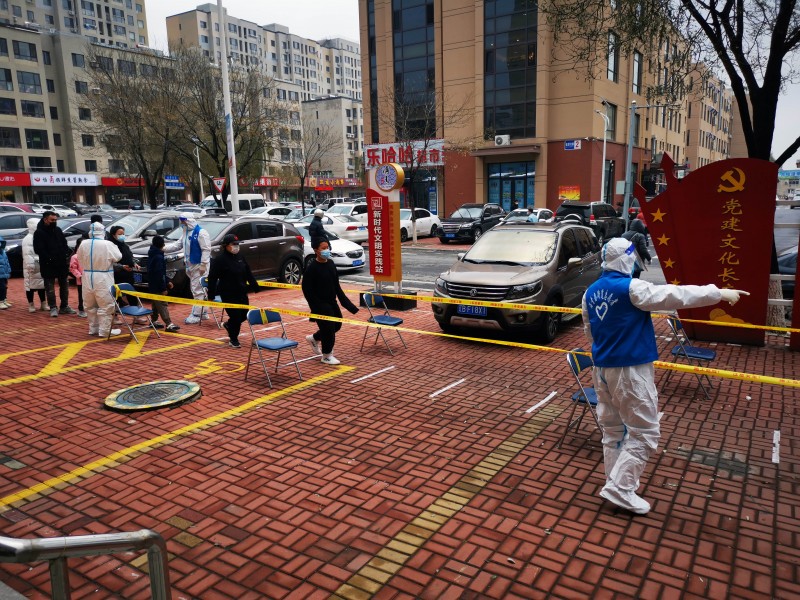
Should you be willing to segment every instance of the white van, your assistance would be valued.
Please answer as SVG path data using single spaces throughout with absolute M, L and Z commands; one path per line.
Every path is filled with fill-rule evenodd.
M 265 202 L 263 198 L 260 194 L 248 193 L 238 194 L 239 213 L 244 213 L 254 208 L 265 207 Z M 200 204 L 200 208 L 216 207 L 218 206 L 217 202 L 212 195 L 208 195 Z M 230 198 L 226 198 L 223 208 L 230 213 L 232 209 Z

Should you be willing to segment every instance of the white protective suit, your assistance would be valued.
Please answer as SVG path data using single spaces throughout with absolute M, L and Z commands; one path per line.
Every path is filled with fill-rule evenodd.
M 122 256 L 120 251 L 115 244 L 105 239 L 105 229 L 102 223 L 92 223 L 90 227 L 90 238 L 79 246 L 77 253 L 77 258 L 84 272 L 82 281 L 84 304 L 88 317 L 89 335 L 98 335 L 102 337 L 107 337 L 110 331 L 115 310 L 114 301 L 110 288 L 114 285 L 113 265 L 120 260 Z
M 624 352 L 614 354 L 615 362 L 621 366 L 594 366 L 594 384 L 598 399 L 597 412 L 603 435 L 604 463 L 607 482 L 600 495 L 618 506 L 639 514 L 646 514 L 650 509 L 650 504 L 636 494 L 640 476 L 659 441 L 658 396 L 654 381 L 654 367 L 652 361 L 642 363 L 633 358 L 626 364 Z M 630 303 L 616 301 L 601 278 L 583 295 L 582 308 L 585 335 L 592 343 L 593 354 L 598 357 L 597 337 L 615 337 L 610 331 L 602 331 L 604 325 L 617 329 L 617 347 L 631 348 L 631 354 L 640 357 L 652 346 L 651 357 L 656 353 L 654 339 L 631 340 L 624 323 L 614 320 L 614 311 L 624 319 L 632 313 L 639 326 L 643 323 L 648 326 L 637 331 L 653 331 L 648 313 L 644 319 L 637 311 L 672 310 L 713 305 L 724 299 L 735 304 L 741 292 L 734 290 L 721 290 L 715 285 L 697 286 L 658 285 L 639 279 L 631 279 L 628 289 Z M 622 238 L 613 238 L 603 248 L 603 272 L 616 272 L 630 279 L 636 258 L 632 243 Z M 594 317 L 594 326 L 590 321 L 590 312 Z
M 210 237 L 207 231 L 201 228 L 198 233 L 197 240 L 201 254 L 200 262 L 194 263 L 190 261 L 191 247 L 191 237 L 198 223 L 191 214 L 183 213 L 179 217 L 184 230 L 181 242 L 184 253 L 187 276 L 190 282 L 190 288 L 193 298 L 197 300 L 203 300 L 205 296 L 202 284 L 202 278 L 208 275 L 210 263 L 211 245 Z M 199 323 L 203 312 L 201 306 L 193 306 L 190 316 L 184 321 L 188 324 Z
M 34 252 L 33 245 L 33 236 L 40 220 L 39 218 L 31 218 L 26 221 L 27 228 L 29 233 L 24 237 L 21 245 L 23 265 L 24 289 L 27 291 L 44 289 L 44 282 L 40 270 L 38 255 Z

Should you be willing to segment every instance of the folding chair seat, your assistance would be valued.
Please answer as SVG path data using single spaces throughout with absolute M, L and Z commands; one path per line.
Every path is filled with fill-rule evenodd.
M 573 406 L 566 427 L 556 447 L 560 448 L 568 432 L 574 427 L 576 434 L 588 409 L 602 435 L 602 428 L 599 423 L 596 412 L 597 402 L 597 394 L 593 387 L 584 386 L 582 382 L 582 373 L 586 372 L 590 373 L 594 366 L 592 358 L 584 353 L 584 349 L 578 348 L 567 354 L 567 361 L 579 389 L 571 395 Z M 579 404 L 583 406 L 581 413 L 575 420 L 574 416 Z
M 671 350 L 673 362 L 677 363 L 679 359 L 686 359 L 689 364 L 706 365 L 716 359 L 716 351 L 713 349 L 695 346 L 686 334 L 685 330 L 678 316 L 672 315 L 667 318 L 668 324 L 674 336 L 677 343 Z M 710 400 L 710 395 L 703 383 L 703 377 L 707 382 L 709 387 L 713 388 L 713 384 L 708 376 L 695 373 L 699 386 L 705 394 L 706 398 Z M 672 374 L 672 371 L 668 371 L 664 383 L 666 386 Z
M 129 331 L 134 340 L 138 343 L 138 339 L 135 334 L 135 319 L 146 319 L 147 323 L 137 328 L 142 329 L 152 328 L 160 339 L 160 335 L 152 320 L 153 309 L 146 308 L 142 305 L 140 297 L 128 296 L 128 298 L 135 298 L 136 304 L 132 304 L 125 306 L 119 305 L 119 297 L 122 292 L 135 292 L 134 286 L 129 283 L 120 283 L 111 286 L 110 291 L 115 303 L 115 312 L 120 318 L 123 324 Z
M 200 324 L 202 325 L 206 311 L 210 313 L 219 329 L 223 329 L 223 320 L 224 310 L 223 308 L 219 317 L 217 317 L 214 307 L 204 307 L 201 308 L 201 317 Z M 204 296 L 204 300 L 209 300 L 208 291 L 208 277 L 202 277 L 201 280 Z M 222 302 L 221 297 L 218 295 L 213 298 L 213 302 Z
M 298 342 L 287 338 L 286 331 L 280 313 L 264 309 L 250 309 L 247 314 L 247 321 L 251 332 L 252 342 L 248 357 L 244 380 L 247 380 L 252 353 L 255 347 L 270 387 L 272 387 L 271 381 L 264 358 L 263 352 L 273 352 L 277 353 L 275 372 L 280 368 L 280 357 L 282 352 L 289 351 L 292 357 L 292 362 L 296 369 L 299 379 L 303 379 L 293 350 L 298 346 Z M 281 336 L 258 337 L 254 326 L 265 325 L 270 323 L 279 323 L 281 328 Z
M 394 328 L 404 348 L 408 348 L 400 332 L 397 327 L 403 324 L 403 319 L 391 315 L 387 307 L 383 296 L 370 292 L 363 294 L 363 299 L 370 316 L 368 322 L 378 325 L 375 339 L 372 344 L 376 344 L 379 337 L 383 340 L 392 357 L 394 354 L 382 331 L 384 327 Z M 361 351 L 363 352 L 364 345 L 369 331 L 373 328 L 366 327 L 362 342 Z

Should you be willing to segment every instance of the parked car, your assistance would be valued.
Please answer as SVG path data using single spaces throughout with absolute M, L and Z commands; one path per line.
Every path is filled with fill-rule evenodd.
M 24 204 L 11 202 L 0 202 L 0 213 L 7 212 L 22 212 L 33 213 L 33 211 L 28 204 Z
M 783 253 L 778 258 L 778 263 L 779 273 L 782 275 L 795 275 L 797 270 L 797 263 L 798 253 L 796 249 Z M 783 298 L 791 299 L 794 297 L 795 285 L 795 280 L 785 280 L 781 282 L 782 283 Z
M 303 254 L 303 235 L 291 224 L 254 215 L 241 215 L 237 217 L 229 216 L 202 217 L 198 222 L 209 233 L 212 247 L 211 254 L 212 258 L 221 252 L 221 239 L 228 233 L 236 235 L 240 242 L 240 253 L 248 262 L 255 277 L 261 279 L 277 280 L 281 282 L 295 284 L 299 282 L 302 274 Z M 179 226 L 166 236 L 165 256 L 167 263 L 167 274 L 177 292 L 183 295 L 189 295 L 189 282 L 185 272 L 184 252 L 180 241 L 183 233 Z M 135 287 L 147 289 L 147 259 L 150 243 L 142 242 L 132 248 L 135 260 L 141 270 L 134 272 Z
M 338 271 L 358 270 L 363 269 L 365 262 L 364 248 L 360 245 L 340 238 L 331 231 L 327 232 L 333 262 Z M 311 237 L 307 226 L 297 226 L 298 231 L 304 236 L 304 269 L 307 268 L 309 263 L 314 260 L 316 255 L 310 244 Z
M 91 206 L 91 210 L 85 214 L 98 213 L 102 213 L 121 214 L 125 214 L 129 212 L 129 210 L 124 210 L 118 209 L 108 204 L 100 204 Z
M 41 214 L 47 211 L 55 212 L 61 217 L 69 217 L 78 216 L 77 212 L 65 206 L 48 204 L 37 203 L 29 205 L 35 213 Z
M 526 222 L 529 217 L 528 208 L 521 208 L 519 209 L 515 209 L 508 213 L 502 218 L 501 223 Z M 546 223 L 552 222 L 554 218 L 554 212 L 545 208 L 535 208 L 533 212 L 538 218 L 539 222 Z
M 179 212 L 174 211 L 137 211 L 126 214 L 113 222 L 113 226 L 121 226 L 125 228 L 126 243 L 131 246 L 145 239 L 160 235 L 164 236 L 179 226 Z M 106 225 L 106 231 L 110 230 L 111 225 Z
M 4 212 L 0 214 L 0 236 L 6 237 L 17 230 L 23 229 L 27 232 L 27 221 L 32 218 L 41 218 L 41 215 L 24 212 Z
M 331 231 L 337 234 L 340 238 L 359 243 L 367 241 L 368 237 L 367 225 L 352 217 L 345 215 L 333 215 L 325 214 L 322 218 L 322 222 L 326 231 Z M 307 227 L 313 218 L 313 214 L 302 218 L 296 223 L 303 224 Z
M 505 212 L 499 204 L 490 204 L 471 203 L 463 205 L 457 209 L 448 217 L 441 220 L 441 226 L 436 233 L 441 243 L 445 244 L 451 241 L 465 241 L 475 242 L 487 231 L 499 223 Z
M 606 241 L 614 237 L 618 237 L 625 233 L 625 219 L 619 216 L 611 205 L 603 202 L 594 202 L 564 201 L 556 210 L 555 217 L 557 221 L 567 218 L 575 219 L 579 223 L 592 229 L 601 246 Z
M 93 206 L 85 203 L 73 202 L 69 201 L 63 203 L 63 205 L 75 211 L 77 214 L 79 216 L 92 211 Z
M 123 199 L 115 199 L 108 204 L 115 209 L 122 210 L 143 210 L 144 207 L 141 201 L 142 200 L 125 198 Z
M 288 222 L 296 222 L 300 221 L 303 217 L 309 215 L 313 213 L 316 208 L 311 206 L 307 205 L 304 209 L 300 208 L 293 209 L 291 213 L 287 214 L 284 220 Z
M 12 276 L 22 276 L 22 257 L 21 244 L 23 239 L 28 233 L 27 228 L 23 230 L 21 229 L 12 230 L 7 233 L 0 234 L 6 242 L 6 254 L 10 264 Z
M 291 208 L 279 205 L 273 206 L 267 206 L 255 208 L 247 212 L 247 214 L 257 215 L 282 220 L 293 211 Z
M 249 193 L 238 194 L 238 204 L 239 212 L 243 214 L 255 208 L 267 206 L 261 194 Z M 231 213 L 232 207 L 230 197 L 226 198 L 222 205 L 216 200 L 213 195 L 208 195 L 199 205 L 204 208 L 210 208 L 217 207 L 224 208 L 226 212 Z
M 435 237 L 440 226 L 441 222 L 438 217 L 426 209 L 418 208 L 413 209 L 416 220 L 417 237 L 429 236 Z M 413 237 L 412 209 L 400 209 L 399 213 L 400 219 L 400 241 L 404 242 Z
M 368 207 L 366 203 L 339 203 L 324 211 L 328 214 L 334 215 L 348 215 L 364 223 L 368 223 Z
M 316 208 L 321 208 L 326 211 L 337 204 L 342 203 L 350 203 L 352 199 L 343 197 L 332 197 L 320 201 L 316 204 Z
M 583 294 L 601 273 L 600 245 L 591 229 L 568 221 L 547 224 L 513 223 L 499 225 L 485 234 L 445 272 L 435 282 L 434 296 L 449 298 L 555 306 L 576 307 L 580 305 Z M 460 327 L 489 330 L 498 330 L 525 335 L 534 334 L 548 344 L 556 337 L 562 313 L 437 303 L 432 303 L 433 314 L 442 329 L 448 332 Z

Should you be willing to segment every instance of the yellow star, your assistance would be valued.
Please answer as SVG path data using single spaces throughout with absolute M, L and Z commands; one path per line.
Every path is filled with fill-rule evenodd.
M 680 285 L 680 281 L 677 279 L 673 279 L 670 283 L 674 285 Z
M 671 268 L 674 266 L 675 262 L 675 261 L 671 259 L 668 259 L 664 261 L 663 266 L 665 268 Z
M 660 237 L 655 239 L 659 240 L 658 241 L 660 245 L 668 245 L 668 243 L 670 239 L 665 234 Z
M 667 213 L 662 212 L 659 207 L 655 213 L 651 213 L 652 219 L 653 217 L 653 222 L 659 222 L 657 221 L 663 222 L 663 218 Z

